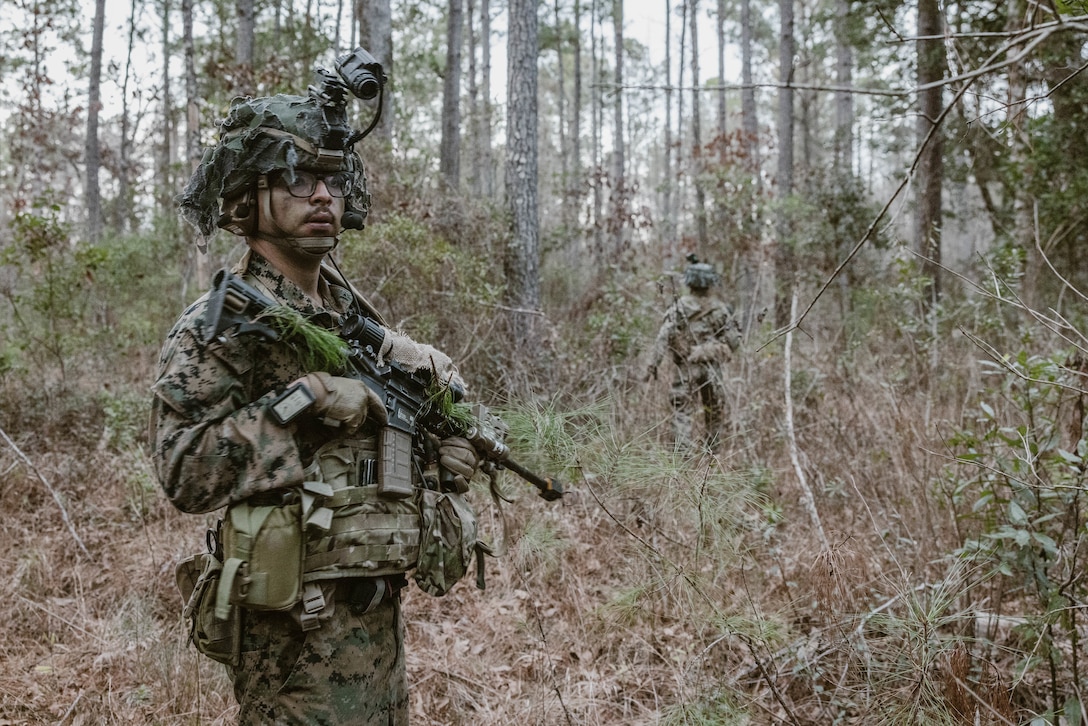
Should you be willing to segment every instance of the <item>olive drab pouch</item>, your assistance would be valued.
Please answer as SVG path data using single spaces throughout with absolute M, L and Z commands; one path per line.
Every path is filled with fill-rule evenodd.
M 233 666 L 238 664 L 241 634 L 240 613 L 238 607 L 228 607 L 226 618 L 220 619 L 216 613 L 216 602 L 223 563 L 210 551 L 186 558 L 177 564 L 175 572 L 176 580 L 183 602 L 183 617 L 189 624 L 190 640 L 200 653 L 218 662 Z
M 478 527 L 475 513 L 462 494 L 454 492 L 439 492 L 428 489 L 419 489 L 419 502 L 422 524 L 419 559 L 413 578 L 424 591 L 432 595 L 443 596 L 468 572 L 472 557 L 483 545 L 477 541 Z
M 225 619 L 232 604 L 254 610 L 269 611 L 288 610 L 300 601 L 302 590 L 303 538 L 300 500 L 297 492 L 285 492 L 285 501 L 271 504 L 257 504 L 251 499 L 230 506 L 223 520 L 222 543 L 224 557 L 216 601 L 216 613 Z

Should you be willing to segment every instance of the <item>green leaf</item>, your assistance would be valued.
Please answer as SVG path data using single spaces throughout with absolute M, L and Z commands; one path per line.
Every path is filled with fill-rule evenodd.
M 1019 504 L 1014 500 L 1010 500 L 1008 508 L 1008 516 L 1009 520 L 1012 524 L 1019 525 L 1027 524 L 1028 520 L 1027 514 Z
M 1058 448 L 1057 453 L 1065 462 L 1076 465 L 1080 464 L 1082 461 L 1081 457 L 1073 453 L 1060 448 Z
M 1045 534 L 1039 532 L 1035 532 L 1031 534 L 1033 538 L 1042 545 L 1047 554 L 1057 554 L 1057 546 L 1055 540 Z
M 1066 702 L 1063 709 L 1066 721 L 1069 726 L 1082 726 L 1086 715 L 1084 707 L 1078 698 L 1074 697 L 1070 697 Z
M 988 418 L 993 419 L 995 418 L 995 413 L 993 409 L 990 405 L 985 402 L 981 402 L 980 406 Z

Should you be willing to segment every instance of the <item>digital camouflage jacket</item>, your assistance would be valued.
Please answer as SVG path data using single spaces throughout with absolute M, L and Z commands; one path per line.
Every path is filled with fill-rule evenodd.
M 656 337 L 650 363 L 656 368 L 667 352 L 678 367 L 694 364 L 720 364 L 726 361 L 732 351 L 736 350 L 740 341 L 739 325 L 729 307 L 715 296 L 684 295 L 673 303 L 665 313 L 664 319 Z
M 225 336 L 206 342 L 204 329 L 209 297 L 206 293 L 185 311 L 169 333 L 161 353 L 154 394 L 150 428 L 154 467 L 165 492 L 176 508 L 193 514 L 212 511 L 260 492 L 299 485 L 315 450 L 328 438 L 328 428 L 279 426 L 265 406 L 301 375 L 311 372 L 302 369 L 298 354 L 281 343 L 271 343 L 259 335 Z M 353 293 L 331 272 L 323 268 L 319 291 L 326 308 L 320 311 L 302 291 L 259 255 L 249 252 L 233 270 L 261 287 L 268 295 L 308 316 L 324 312 L 335 325 L 353 304 Z

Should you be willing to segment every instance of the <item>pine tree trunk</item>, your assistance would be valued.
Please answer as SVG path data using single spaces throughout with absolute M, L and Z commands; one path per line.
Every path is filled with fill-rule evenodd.
M 1042 263 L 1035 245 L 1034 202 L 1027 190 L 1031 188 L 1034 178 L 1034 165 L 1031 160 L 1031 141 L 1026 127 L 1029 79 L 1023 64 L 1016 63 L 1008 67 L 1007 123 L 1010 134 L 1010 161 L 1019 178 L 1014 188 L 1013 207 L 1014 211 L 1013 230 L 1014 239 L 1024 252 L 1025 266 L 1021 289 L 1022 300 L 1033 309 L 1037 304 L 1037 285 Z M 1009 0 L 1006 31 L 1011 35 L 1023 30 L 1028 12 L 1028 0 Z
M 698 21 L 698 0 L 689 0 L 690 6 L 689 20 L 691 28 L 692 112 L 692 170 L 695 195 L 695 210 L 696 232 L 698 247 L 705 253 L 708 246 L 706 203 L 706 197 L 701 177 L 704 168 L 701 129 L 701 105 L 699 96 L 700 76 L 699 51 L 697 27 Z
M 718 81 L 719 89 L 717 95 L 717 134 L 719 138 L 719 158 L 723 163 L 725 158 L 725 139 L 727 132 L 727 103 L 725 87 L 725 49 L 726 45 L 725 32 L 725 0 L 718 0 L 716 16 L 717 55 L 718 65 Z
M 131 159 L 132 152 L 130 107 L 129 102 L 129 82 L 132 77 L 133 65 L 133 57 L 136 45 L 137 33 L 137 15 L 140 7 L 137 0 L 130 2 L 130 13 L 128 23 L 129 28 L 126 59 L 121 91 L 121 123 L 119 156 L 118 197 L 113 218 L 113 224 L 116 230 L 123 233 L 135 227 L 132 212 L 131 176 L 133 165 Z
M 174 212 L 173 198 L 175 193 L 171 168 L 174 153 L 172 143 L 174 132 L 173 105 L 170 70 L 169 63 L 171 47 L 169 31 L 171 27 L 170 17 L 171 9 L 171 0 L 162 0 L 161 8 L 162 36 L 161 52 L 163 57 L 162 74 L 162 119 L 161 143 L 158 149 L 158 157 L 156 161 L 156 195 L 158 206 L 163 214 L 169 214 Z
M 567 136 L 566 93 L 565 84 L 564 35 L 562 31 L 562 19 L 559 0 L 555 0 L 553 4 L 553 16 L 556 30 L 557 98 L 557 128 L 559 136 L 559 149 L 561 174 L 560 189 L 565 190 L 568 184 L 569 166 Z M 565 227 L 569 222 L 568 205 L 563 204 L 563 222 Z
M 396 84 L 396 77 L 394 73 L 394 51 L 392 35 L 392 20 L 390 0 L 361 0 L 358 6 L 358 14 L 356 19 L 360 29 L 360 43 L 382 66 L 384 72 L 390 80 L 384 92 L 379 125 L 375 128 L 375 133 L 388 141 L 392 141 L 395 131 L 395 122 L 393 101 Z
M 599 0 L 593 0 L 591 15 L 591 55 L 593 87 L 595 91 L 591 98 L 591 123 L 593 175 L 593 232 L 592 247 L 595 258 L 601 263 L 605 257 L 603 235 L 605 222 L 603 211 L 603 173 L 602 126 L 603 119 L 602 78 L 600 50 Z
M 236 0 L 236 14 L 237 20 L 235 54 L 235 73 L 233 91 L 235 95 L 244 96 L 255 95 L 254 66 L 255 5 L 254 0 Z
M 535 313 L 540 305 L 539 256 L 539 235 L 537 197 L 538 179 L 537 136 L 537 75 L 538 35 L 537 5 L 535 0 L 511 0 L 509 7 L 507 110 L 507 157 L 505 167 L 505 186 L 512 227 L 504 261 L 507 284 L 507 299 L 511 309 L 511 328 L 515 349 L 522 351 L 536 351 Z
M 85 200 L 87 211 L 87 238 L 92 244 L 96 244 L 101 240 L 103 223 L 99 177 L 101 162 L 101 154 L 98 135 L 99 117 L 101 106 L 101 83 L 103 44 L 105 17 L 105 0 L 96 0 L 93 27 L 85 147 L 85 169 L 86 175 Z
M 741 228 L 744 239 L 740 277 L 743 282 L 743 292 L 745 296 L 743 325 L 745 331 L 750 330 L 761 310 L 770 306 L 774 299 L 767 291 L 767 275 L 770 270 L 763 246 L 760 221 L 756 217 L 759 212 L 759 199 L 762 193 L 762 177 L 759 144 L 759 125 L 755 91 L 752 72 L 753 38 L 751 14 L 751 0 L 741 0 L 741 107 L 742 143 L 744 166 L 752 189 L 749 195 L 749 207 L 744 213 Z
M 938 0 L 919 0 L 918 9 L 917 73 L 919 86 L 918 101 L 917 137 L 921 150 L 917 171 L 918 189 L 915 247 L 922 260 L 922 274 L 925 280 L 924 303 L 928 306 L 936 303 L 940 296 L 940 274 L 941 254 L 943 150 L 939 128 L 935 124 L 943 109 L 942 88 L 938 83 L 943 79 L 945 66 L 941 14 Z M 1010 67 L 1010 80 L 1018 72 Z
M 582 69 L 582 43 L 581 28 L 582 10 L 580 0 L 574 0 L 574 24 L 575 32 L 573 40 L 573 90 L 572 109 L 570 121 L 571 153 L 571 176 L 568 188 L 568 204 L 573 208 L 580 207 L 581 191 L 580 183 L 582 175 L 581 118 L 583 111 Z
M 778 159 L 776 181 L 779 199 L 783 201 L 793 193 L 794 102 L 794 93 L 790 86 L 794 79 L 794 55 L 795 49 L 793 0 L 779 0 L 780 17 L 779 70 L 781 87 L 778 94 L 778 115 L 777 124 L 778 146 Z M 793 255 L 789 239 L 790 229 L 784 206 L 777 221 L 777 238 L 775 242 L 774 271 L 766 280 L 775 284 L 775 319 L 778 326 L 783 328 L 788 322 L 789 309 L 786 302 L 792 297 L 794 269 Z
M 468 155 L 469 165 L 469 184 L 471 193 L 477 197 L 483 194 L 482 172 L 481 131 L 482 105 L 480 99 L 480 92 L 477 61 L 477 53 L 479 45 L 479 37 L 476 31 L 475 0 L 467 0 L 466 7 L 468 34 L 468 85 L 469 141 L 470 147 Z
M 461 124 L 460 103 L 460 88 L 463 21 L 463 5 L 461 0 L 448 0 L 446 63 L 443 88 L 442 131 L 440 146 L 440 175 L 444 182 L 447 191 L 456 191 L 460 185 L 460 157 L 461 149 L 460 128 Z
M 848 89 L 852 84 L 853 55 L 849 39 L 847 24 L 850 10 L 850 0 L 836 0 L 836 82 L 840 89 L 835 95 L 835 116 L 834 163 L 839 175 L 848 176 L 853 175 L 853 125 L 854 119 L 853 94 Z
M 185 155 L 189 172 L 195 172 L 201 160 L 202 152 L 200 140 L 200 115 L 199 108 L 200 96 L 196 71 L 196 56 L 193 32 L 193 0 L 182 0 L 183 38 L 183 51 L 185 76 L 186 114 Z M 209 289 L 211 281 L 211 255 L 209 251 L 196 253 L 194 286 L 199 290 Z
M 609 223 L 612 231 L 612 254 L 618 257 L 623 249 L 626 212 L 625 171 L 625 137 L 623 119 L 623 78 L 624 64 L 623 41 L 623 0 L 613 0 L 614 51 L 613 136 L 613 147 L 611 171 L 612 191 L 610 217 Z
M 664 150 L 664 179 L 662 201 L 664 223 L 663 228 L 665 232 L 663 241 L 676 239 L 676 216 L 673 206 L 675 197 L 674 192 L 675 177 L 674 168 L 674 151 L 672 121 L 672 104 L 673 98 L 672 75 L 672 45 L 671 24 L 672 8 L 670 0 L 665 0 L 665 46 L 664 69 L 666 85 L 665 91 Z
M 752 63 L 752 51 L 751 0 L 741 0 L 741 21 L 742 87 L 741 102 L 742 122 L 747 170 L 751 172 L 757 189 L 761 188 L 760 162 L 758 140 L 758 120 L 755 89 L 753 84 Z

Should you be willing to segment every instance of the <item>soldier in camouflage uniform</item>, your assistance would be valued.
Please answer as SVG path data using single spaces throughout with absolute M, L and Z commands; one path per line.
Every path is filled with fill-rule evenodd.
M 241 609 L 239 657 L 227 668 L 240 706 L 240 724 L 307 724 L 398 725 L 407 723 L 408 701 L 400 594 L 418 546 L 420 515 L 413 498 L 384 500 L 376 493 L 377 433 L 387 417 L 382 400 L 361 381 L 304 368 L 300 354 L 281 342 L 231 331 L 208 341 L 204 330 L 210 297 L 206 293 L 183 313 L 164 343 L 155 384 L 150 434 L 157 474 L 167 496 L 179 510 L 199 514 L 243 505 L 281 507 L 306 498 L 303 483 L 317 482 L 339 495 L 330 528 L 305 530 L 305 597 L 282 612 Z M 235 100 L 220 130 L 220 141 L 207 154 L 179 199 L 181 212 L 207 241 L 219 226 L 245 238 L 248 249 L 233 271 L 266 296 L 332 328 L 349 312 L 381 318 L 328 261 L 342 228 L 362 228 L 369 205 L 361 159 L 352 148 L 352 131 L 331 120 L 312 95 Z M 455 366 L 441 352 L 389 331 L 399 350 L 429 361 L 439 379 L 460 381 Z M 466 479 L 476 472 L 479 457 L 466 440 L 441 441 L 442 463 Z M 270 407 L 288 390 L 304 392 L 312 402 L 286 423 L 271 415 Z
M 709 291 L 718 283 L 718 276 L 709 264 L 699 262 L 694 255 L 688 255 L 690 264 L 685 273 L 684 281 L 690 292 L 676 300 L 667 311 L 654 343 L 647 375 L 656 379 L 659 365 L 667 352 L 671 358 L 675 368 L 670 393 L 670 401 L 673 411 L 672 427 L 676 448 L 692 451 L 694 418 L 698 410 L 702 410 L 704 421 L 703 444 L 708 451 L 715 452 L 719 444 L 725 406 L 725 392 L 722 366 L 737 348 L 740 341 L 739 325 L 729 307 Z

